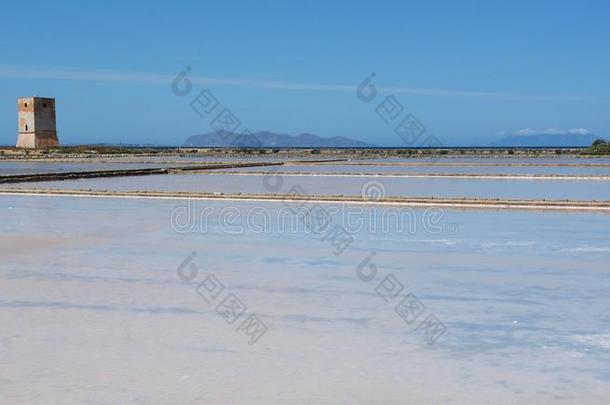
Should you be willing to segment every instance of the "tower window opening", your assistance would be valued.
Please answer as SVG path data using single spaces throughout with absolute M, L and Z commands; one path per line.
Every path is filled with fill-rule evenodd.
M 25 128 L 26 132 L 28 130 L 28 126 L 26 123 Z
M 24 103 L 24 106 L 27 107 L 27 103 Z

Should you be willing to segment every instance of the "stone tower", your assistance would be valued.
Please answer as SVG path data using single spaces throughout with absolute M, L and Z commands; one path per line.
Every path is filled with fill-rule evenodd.
M 59 146 L 56 128 L 55 100 L 53 98 L 31 97 L 18 98 L 18 119 L 19 123 L 17 147 L 26 148 L 47 148 Z

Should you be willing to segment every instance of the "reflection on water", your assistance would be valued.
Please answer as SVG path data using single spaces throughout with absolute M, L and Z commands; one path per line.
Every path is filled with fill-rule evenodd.
M 288 165 L 274 168 L 278 171 L 298 173 L 362 173 L 366 174 L 377 173 L 441 173 L 464 174 L 524 174 L 531 175 L 535 174 L 560 175 L 610 175 L 610 167 L 598 166 L 484 166 L 451 166 L 427 165 L 419 166 L 382 166 L 344 165 L 334 164 L 332 165 Z M 256 171 L 261 172 L 269 172 L 269 167 L 260 167 L 256 168 L 220 169 L 214 171 L 219 172 L 229 171 L 233 172 L 237 171 L 246 172 Z
M 60 162 L 4 162 L 0 161 L 0 175 L 23 174 L 46 173 L 80 171 L 114 170 L 127 169 L 136 169 L 166 166 L 172 164 L 152 163 L 82 163 Z
M 94 381 L 100 368 L 114 370 L 103 380 L 126 388 L 125 378 L 135 375 L 146 384 L 146 396 L 179 389 L 184 374 L 214 398 L 231 396 L 231 378 L 284 387 L 299 398 L 311 388 L 333 400 L 355 389 L 364 372 L 371 385 L 359 400 L 386 402 L 408 397 L 439 402 L 446 395 L 457 402 L 520 399 L 535 402 L 602 402 L 610 393 L 610 328 L 609 299 L 610 220 L 603 214 L 546 212 L 446 210 L 441 221 L 455 225 L 450 232 L 431 233 L 421 226 L 415 233 L 395 232 L 396 227 L 361 228 L 353 234 L 354 242 L 342 255 L 336 257 L 328 243 L 309 233 L 258 232 L 246 223 L 247 215 L 233 215 L 232 233 L 224 229 L 221 217 L 211 215 L 205 232 L 172 233 L 168 218 L 180 201 L 97 199 L 93 198 L 2 196 L 1 214 L 0 319 L 3 324 L 3 363 L 13 365 L 5 372 L 4 391 L 26 399 L 29 391 L 15 381 L 35 381 L 38 389 L 63 387 L 64 374 L 52 371 L 70 369 L 77 381 Z M 197 252 L 201 272 L 216 274 L 270 325 L 269 334 L 252 349 L 195 293 L 195 285 L 187 285 L 176 278 L 176 266 L 193 251 Z M 388 274 L 392 274 L 446 324 L 448 333 L 430 348 L 375 292 L 376 285 Z M 369 283 L 357 279 L 354 268 L 374 250 L 378 277 Z M 256 207 L 275 213 L 282 203 L 231 202 L 233 209 L 242 214 Z M 194 212 L 210 207 L 220 213 L 227 203 L 198 201 Z M 370 222 L 390 220 L 374 208 Z M 249 391 L 253 399 L 270 398 L 257 389 Z M 162 383 L 143 370 L 151 368 L 162 377 Z M 484 396 L 470 397 L 471 386 Z
M 387 196 L 506 198 L 513 199 L 535 199 L 610 200 L 610 182 L 605 180 L 539 180 L 517 179 L 409 178 L 345 177 L 285 176 L 282 180 L 282 188 L 273 193 L 286 194 L 296 186 L 305 191 L 300 194 L 361 196 L 365 183 L 374 180 L 381 182 Z M 7 187 L 95 190 L 140 191 L 181 191 L 268 194 L 266 183 L 263 176 L 250 175 L 246 176 L 231 175 L 186 174 L 188 175 L 167 175 L 74 180 L 58 182 L 38 182 L 7 185 Z

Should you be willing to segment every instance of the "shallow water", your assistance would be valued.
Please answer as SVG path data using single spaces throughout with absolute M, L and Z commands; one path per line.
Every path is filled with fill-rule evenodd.
M 560 167 L 530 166 L 526 167 L 512 166 L 430 166 L 382 166 L 342 165 L 335 164 L 331 165 L 286 165 L 273 168 L 280 172 L 304 173 L 361 173 L 365 174 L 374 173 L 384 174 L 399 173 L 417 173 L 421 174 L 428 173 L 476 174 L 530 174 L 573 175 L 610 175 L 610 167 L 594 167 L 580 166 Z M 259 167 L 255 168 L 223 169 L 214 170 L 218 172 L 229 171 L 251 172 L 249 171 L 267 172 L 271 169 L 268 167 Z
M 530 199 L 610 200 L 610 182 L 606 180 L 554 180 L 431 178 L 390 178 L 359 176 L 354 177 L 234 175 L 187 174 L 87 179 L 63 181 L 24 183 L 5 185 L 12 188 L 32 188 L 129 191 L 178 191 L 271 194 L 275 193 L 283 194 L 295 192 L 308 195 L 334 195 L 361 196 L 366 188 L 382 189 L 385 196 L 450 197 Z M 280 181 L 281 187 L 277 187 Z
M 0 175 L 42 173 L 72 171 L 107 170 L 129 169 L 170 166 L 179 166 L 187 164 L 198 164 L 228 162 L 272 162 L 298 160 L 308 160 L 289 157 L 280 159 L 272 156 L 256 155 L 239 157 L 231 156 L 117 156 L 108 157 L 94 158 L 89 161 L 68 162 L 62 161 L 42 161 L 26 160 L 20 161 L 4 160 L 0 160 Z
M 432 225 L 426 210 L 397 209 L 402 222 L 385 210 L 368 207 L 358 214 L 363 221 L 346 220 L 343 212 L 333 213 L 333 224 L 347 226 L 354 241 L 339 255 L 326 235 L 299 229 L 278 229 L 282 203 L 199 201 L 189 207 L 185 201 L 99 198 L 1 196 L 0 211 L 0 315 L 1 365 L 0 391 L 7 402 L 31 402 L 50 397 L 60 402 L 283 402 L 384 402 L 485 403 L 605 403 L 610 396 L 610 335 L 609 296 L 610 222 L 606 215 L 547 212 L 447 210 Z M 267 333 L 252 347 L 236 324 L 229 324 L 196 291 L 197 284 L 211 273 L 269 327 Z M 416 319 L 409 325 L 394 312 L 395 300 L 385 301 L 375 290 L 389 274 L 404 286 L 400 296 L 413 293 L 426 308 L 421 317 L 434 314 L 448 329 L 433 345 L 428 345 Z M 176 268 L 195 251 L 196 277 L 191 283 L 180 280 Z M 358 268 L 371 253 L 378 272 L 370 282 L 359 279 Z M 179 221 L 170 222 L 171 212 L 187 212 Z M 387 229 L 369 227 L 387 223 Z
M 45 173 L 64 172 L 110 170 L 135 169 L 170 166 L 171 167 L 181 164 L 161 163 L 143 163 L 129 162 L 95 163 L 50 162 L 35 162 L 31 161 L 25 162 L 16 162 L 0 161 L 0 175 Z
M 565 157 L 561 156 L 553 157 L 502 157 L 498 156 L 492 157 L 483 157 L 479 156 L 471 157 L 462 157 L 454 156 L 452 157 L 435 157 L 431 158 L 423 157 L 401 158 L 359 159 L 354 159 L 354 161 L 364 161 L 372 163 L 379 162 L 397 163 L 406 162 L 421 162 L 448 163 L 489 163 L 493 164 L 518 163 L 525 163 L 529 164 L 533 163 L 558 164 L 610 164 L 610 157 Z

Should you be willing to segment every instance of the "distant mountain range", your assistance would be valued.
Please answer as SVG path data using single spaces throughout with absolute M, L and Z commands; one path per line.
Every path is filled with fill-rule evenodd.
M 225 131 L 217 131 L 204 134 L 191 136 L 184 142 L 184 146 L 201 147 L 264 147 L 268 148 L 277 147 L 329 148 L 330 147 L 353 148 L 374 147 L 374 145 L 344 137 L 340 137 L 323 138 L 313 134 L 304 133 L 299 135 L 294 136 L 266 131 L 261 131 L 245 135 L 237 134 Z
M 600 137 L 590 134 L 533 134 L 531 135 L 513 135 L 505 137 L 493 143 L 492 146 L 499 147 L 587 147 Z
M 245 135 L 233 133 L 226 131 L 217 131 L 208 133 L 190 136 L 182 146 L 201 147 L 228 147 L 301 148 L 359 148 L 376 147 L 375 145 L 341 136 L 325 138 L 312 134 L 305 133 L 294 136 L 266 131 L 261 131 Z M 529 133 L 523 134 L 518 133 L 504 137 L 494 142 L 489 146 L 498 147 L 587 147 L 601 137 L 588 133 Z

